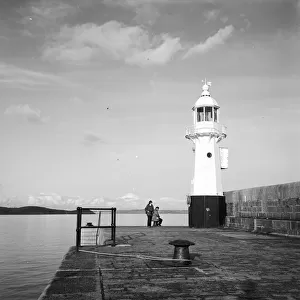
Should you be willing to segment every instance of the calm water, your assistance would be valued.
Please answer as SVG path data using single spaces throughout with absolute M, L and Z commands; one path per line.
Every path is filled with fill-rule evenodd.
M 25 215 L 20 216 L 12 215 L 7 216 L 0 216 L 0 300 L 28 300 L 37 299 L 51 279 L 58 268 L 63 257 L 71 246 L 75 245 L 76 215 L 33 215 L 29 216 Z M 117 225 L 122 226 L 144 226 L 146 222 L 146 216 L 143 214 L 117 214 Z M 188 222 L 188 218 L 186 214 L 163 214 L 163 225 L 168 226 L 187 226 Z M 89 222 L 97 223 L 97 216 L 85 215 L 82 223 Z M 101 224 L 104 225 L 109 224 L 109 216 L 105 215 Z

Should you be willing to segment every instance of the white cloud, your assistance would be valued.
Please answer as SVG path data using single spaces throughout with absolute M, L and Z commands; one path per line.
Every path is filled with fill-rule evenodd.
M 196 54 L 201 54 L 205 53 L 219 45 L 224 44 L 225 41 L 232 35 L 234 28 L 231 24 L 227 26 L 218 30 L 218 32 L 212 36 L 206 39 L 206 41 L 202 43 L 196 45 L 189 49 L 183 57 L 183 59 L 184 59 Z
M 34 123 L 44 123 L 48 121 L 50 117 L 43 117 L 40 110 L 31 108 L 28 104 L 24 104 L 26 105 L 13 105 L 7 108 L 4 113 L 6 115 L 19 117 L 29 122 Z
M 118 198 L 118 199 L 123 200 L 126 202 L 138 201 L 140 199 L 139 196 L 136 195 L 132 193 L 127 193 L 127 194 L 123 196 Z
M 89 200 L 89 205 L 94 206 L 92 207 L 97 207 L 103 205 L 105 202 L 106 201 L 102 198 L 92 198 L 90 202 Z
M 102 197 L 95 197 L 88 199 L 78 196 L 62 196 L 56 193 L 41 193 L 37 195 L 29 195 L 27 201 L 27 205 L 39 206 L 43 206 L 48 208 L 59 209 L 75 210 L 78 206 L 85 207 L 103 207 L 110 206 L 106 203 L 107 201 Z
M 87 23 L 82 25 L 78 25 L 73 27 L 63 26 L 58 34 L 54 36 L 52 42 L 47 44 L 44 49 L 43 56 L 45 59 L 62 61 L 72 63 L 78 63 L 86 62 L 92 59 L 103 59 L 103 54 L 115 60 L 121 60 L 128 64 L 132 64 L 141 66 L 154 65 L 163 65 L 170 61 L 173 55 L 181 49 L 180 38 L 173 38 L 167 34 L 163 34 L 151 37 L 149 33 L 140 26 L 127 26 L 116 21 L 111 21 L 99 26 L 93 23 Z
M 140 197 L 137 195 L 132 193 L 128 193 L 123 196 L 116 199 L 116 205 L 118 209 L 140 209 L 144 208 L 144 201 L 142 204 Z
M 28 205 L 33 206 L 43 206 L 49 208 L 57 208 L 62 206 L 62 197 L 59 195 L 55 193 L 48 194 L 42 193 L 41 193 L 37 196 L 29 195 L 28 198 Z
M 179 38 L 172 38 L 167 35 L 162 35 L 161 37 L 163 41 L 161 45 L 156 48 L 143 51 L 137 51 L 125 60 L 129 64 L 134 64 L 140 66 L 157 65 L 161 65 L 165 64 L 170 61 L 177 52 L 182 49 Z
M 5 196 L 0 199 L 0 206 L 9 207 L 19 207 L 27 205 L 27 203 L 19 199 L 17 196 L 7 197 L 6 198 Z

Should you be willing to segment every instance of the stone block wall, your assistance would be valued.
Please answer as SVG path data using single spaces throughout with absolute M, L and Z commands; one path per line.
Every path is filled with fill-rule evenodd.
M 225 197 L 227 208 L 226 226 L 252 231 L 261 231 L 271 233 L 271 232 L 276 233 L 292 235 L 300 235 L 300 181 L 291 183 L 268 186 L 258 187 L 240 190 L 225 192 Z

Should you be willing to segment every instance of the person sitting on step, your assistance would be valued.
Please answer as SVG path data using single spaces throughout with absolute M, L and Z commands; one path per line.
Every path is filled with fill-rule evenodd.
M 153 226 L 161 226 L 162 221 L 163 221 L 161 217 L 160 219 L 159 211 L 159 207 L 157 206 L 154 211 L 153 214 L 152 218 L 153 224 Z

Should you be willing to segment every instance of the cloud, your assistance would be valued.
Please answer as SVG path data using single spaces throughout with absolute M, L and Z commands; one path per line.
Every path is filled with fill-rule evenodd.
M 118 198 L 117 199 L 116 205 L 121 209 L 141 209 L 141 205 L 143 209 L 143 204 L 141 204 L 141 202 L 140 197 L 135 194 L 131 193 L 128 193 L 123 196 Z
M 38 109 L 34 109 L 32 108 L 27 104 L 23 105 L 13 105 L 7 108 L 4 113 L 5 115 L 14 116 L 20 118 L 21 118 L 26 121 L 32 123 L 44 123 L 48 121 L 50 117 L 45 117 L 41 116 L 41 111 Z
M 28 204 L 17 197 L 18 196 L 6 197 L 5 196 L 0 199 L 0 206 L 9 207 L 20 207 Z
M 56 193 L 41 193 L 37 195 L 29 195 L 27 201 L 28 202 L 22 205 L 44 206 L 49 208 L 62 209 L 67 209 L 74 210 L 77 206 L 86 207 L 117 207 L 117 209 L 133 209 L 140 208 L 138 203 L 139 197 L 130 193 L 116 199 L 112 199 L 104 197 L 96 197 L 86 198 L 79 196 L 62 196 Z
M 28 195 L 28 205 L 38 206 L 53 207 L 51 208 L 63 206 L 62 205 L 62 197 L 59 195 L 54 193 L 50 194 L 39 193 L 41 194 L 37 196 Z
M 212 9 L 214 10 L 210 10 L 205 12 L 204 11 L 205 23 L 207 22 L 216 20 L 220 13 L 220 11 L 216 9 Z
M 76 85 L 63 78 L 59 76 L 48 73 L 43 73 L 21 68 L 1 62 L 0 63 L 0 84 L 3 84 L 12 88 L 30 89 L 31 88 L 42 88 L 42 89 L 51 87 L 56 86 L 54 87 L 61 86 L 69 86 L 73 87 Z
M 40 193 L 40 194 L 36 196 L 31 196 L 33 195 L 28 196 L 28 205 L 43 206 L 51 208 L 62 209 L 70 209 L 72 210 L 79 206 L 88 206 L 90 207 L 97 206 L 101 207 L 105 201 L 103 198 L 97 198 L 85 199 L 79 196 L 62 196 L 58 194 L 54 193 L 44 194 L 46 193 Z
M 84 139 L 83 143 L 86 145 L 94 145 L 99 143 L 103 143 L 103 141 L 101 137 L 97 134 L 92 132 L 85 132 L 84 135 Z
M 38 206 L 42 206 L 50 208 L 60 209 L 75 210 L 78 206 L 87 207 L 101 207 L 106 206 L 106 200 L 102 197 L 93 197 L 89 199 L 84 198 L 79 196 L 62 196 L 56 193 L 41 193 L 37 195 L 29 195 L 27 201 L 27 205 Z
M 127 194 L 121 197 L 119 197 L 120 200 L 124 200 L 126 202 L 138 201 L 140 199 L 139 196 L 136 195 L 132 193 L 127 193 Z
M 156 48 L 143 51 L 137 51 L 127 58 L 125 60 L 126 63 L 140 66 L 157 65 L 163 65 L 169 62 L 172 58 L 178 51 L 182 49 L 179 38 L 172 38 L 167 35 L 162 35 L 163 42 Z
M 139 26 L 127 26 L 116 21 L 111 21 L 99 26 L 93 23 L 88 23 L 71 27 L 67 26 L 63 26 L 59 33 L 54 36 L 51 42 L 46 44 L 43 53 L 44 59 L 61 61 L 69 63 L 83 63 L 93 59 L 103 59 L 103 55 L 114 60 L 121 60 L 128 64 L 141 66 L 158 65 L 163 65 L 170 61 L 173 56 L 182 48 L 179 38 L 173 38 L 167 34 L 158 35 L 151 37 L 146 30 Z
M 103 205 L 105 202 L 104 198 L 100 198 L 96 197 L 97 198 L 93 198 L 89 201 L 89 205 L 96 207 L 99 206 Z
M 78 206 L 85 207 L 115 207 L 119 210 L 134 209 L 143 209 L 147 204 L 149 199 L 142 199 L 137 195 L 132 193 L 128 193 L 123 196 L 113 199 L 101 196 L 86 198 L 79 196 L 63 196 L 54 192 L 46 193 L 40 193 L 36 195 L 31 194 L 26 198 L 21 200 L 16 197 L 7 197 L 2 193 L 0 188 L 0 206 L 15 207 L 19 207 L 28 205 L 33 206 L 40 206 L 57 209 L 75 210 Z M 161 210 L 183 209 L 187 209 L 186 201 L 169 197 L 162 197 L 157 200 L 153 200 L 155 206 L 159 206 Z
M 232 35 L 234 28 L 231 24 L 227 26 L 218 30 L 218 32 L 212 36 L 206 39 L 206 41 L 202 43 L 196 45 L 191 48 L 187 51 L 183 57 L 183 59 L 185 59 L 193 55 L 197 54 L 201 54 L 205 53 L 219 45 L 224 44 L 225 41 Z

